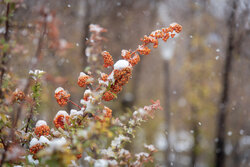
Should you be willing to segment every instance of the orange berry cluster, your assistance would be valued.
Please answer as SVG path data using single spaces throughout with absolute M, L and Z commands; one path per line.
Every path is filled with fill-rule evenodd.
M 112 116 L 112 110 L 109 108 L 105 106 L 104 109 L 104 115 L 105 113 L 104 117 L 107 118 L 111 118 Z
M 37 144 L 36 144 L 30 148 L 30 152 L 33 154 L 35 154 L 40 150 L 42 150 L 45 146 L 39 143 Z
M 113 63 L 113 59 L 109 52 L 105 51 L 103 51 L 102 54 L 104 61 L 104 65 L 102 65 L 106 68 L 111 67 L 109 66 L 113 66 L 114 62 Z
M 131 53 L 131 51 L 126 50 L 122 50 L 121 53 L 121 57 L 122 55 L 123 59 L 127 60 L 132 66 L 135 66 L 140 61 L 140 57 L 139 57 L 138 53 L 135 52 Z M 134 55 L 133 57 L 131 56 Z
M 60 115 L 56 115 L 56 117 L 55 117 L 53 122 L 54 122 L 55 127 L 57 128 L 62 127 L 60 128 L 65 129 L 65 123 L 69 124 L 69 115 L 59 114 Z
M 34 132 L 38 137 L 43 136 L 48 136 L 50 132 L 50 129 L 48 125 L 43 125 L 36 127 L 34 131 Z
M 89 77 L 91 76 L 84 74 L 86 73 L 81 72 L 80 76 L 78 78 L 78 85 L 81 87 L 85 87 L 90 84 L 94 82 L 93 81 L 92 77 Z
M 114 99 L 115 98 L 114 93 L 111 92 L 111 91 L 107 91 L 103 94 L 102 99 L 106 101 L 110 101 Z
M 65 91 L 65 90 L 61 88 L 61 89 L 55 91 L 55 93 L 54 97 L 56 98 L 57 102 L 60 106 L 65 106 L 67 103 L 70 97 L 70 94 Z
M 166 42 L 169 37 L 174 38 L 174 35 L 175 37 L 176 33 L 180 33 L 182 29 L 182 26 L 176 23 L 174 23 L 169 26 L 171 27 L 166 28 L 162 28 L 162 30 L 157 30 L 153 32 L 148 36 L 145 35 L 143 39 L 141 39 L 144 43 L 144 44 L 139 46 L 138 48 L 138 52 L 139 50 L 140 54 L 145 55 L 149 54 L 150 51 L 151 50 L 146 47 L 143 48 L 143 46 L 148 45 L 146 44 L 152 43 L 154 48 L 157 48 L 158 46 L 158 39 L 161 38 L 162 38 L 162 40 Z
M 21 101 L 25 99 L 25 95 L 24 92 L 23 92 L 19 90 L 15 90 L 17 91 L 13 92 L 13 100 L 16 101 Z

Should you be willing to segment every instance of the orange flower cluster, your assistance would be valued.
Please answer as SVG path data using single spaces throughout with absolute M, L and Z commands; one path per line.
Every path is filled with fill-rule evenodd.
M 105 92 L 103 95 L 102 99 L 106 101 L 109 101 L 114 99 L 115 98 L 114 94 L 118 94 L 122 89 L 122 86 L 126 84 L 126 82 L 127 84 L 130 77 L 131 79 L 132 73 L 132 67 L 130 66 L 128 67 L 126 67 L 120 70 L 118 69 L 116 69 L 112 72 L 114 72 L 114 76 L 115 82 L 111 85 L 110 90 Z
M 67 112 L 65 111 L 59 111 L 55 117 L 53 122 L 54 122 L 55 127 L 57 128 L 62 127 L 60 128 L 65 129 L 64 125 L 66 124 L 64 123 L 70 124 L 69 120 L 69 116 Z
M 121 53 L 121 55 L 123 58 L 124 59 L 128 61 L 129 61 L 129 63 L 133 66 L 135 66 L 140 61 L 140 57 L 139 57 L 138 53 L 135 52 L 131 53 L 131 51 L 126 50 L 122 50 Z M 133 57 L 131 56 L 134 55 Z
M 108 75 L 104 73 L 101 73 L 101 78 L 103 81 L 107 81 L 108 77 Z
M 143 45 L 139 45 L 137 50 L 140 54 L 145 55 L 146 55 L 150 54 L 151 50 L 147 47 Z
M 48 136 L 50 132 L 50 128 L 49 127 L 46 123 L 47 122 L 39 120 L 36 125 L 35 130 L 34 128 L 34 132 L 38 137 L 43 136 Z
M 132 66 L 132 67 L 136 65 L 136 63 L 137 65 L 140 60 L 140 57 L 136 52 L 133 57 L 133 58 L 130 59 L 129 62 Z
M 112 116 L 112 110 L 109 108 L 105 106 L 103 112 L 104 110 L 105 115 L 103 116 L 106 118 L 111 118 Z
M 114 99 L 115 98 L 114 93 L 111 92 L 111 91 L 107 91 L 103 94 L 102 99 L 106 101 L 110 101 Z
M 126 50 L 122 50 L 121 53 L 121 57 L 122 55 L 123 59 L 128 60 L 130 60 L 132 55 L 131 55 L 130 51 Z
M 81 87 L 85 87 L 90 84 L 94 82 L 93 81 L 92 77 L 89 77 L 91 76 L 84 74 L 86 73 L 81 72 L 79 77 L 78 78 L 78 85 Z
M 60 87 L 56 89 L 54 97 L 56 98 L 57 102 L 60 106 L 62 106 L 66 105 L 70 97 L 70 93 L 69 95 L 63 88 Z
M 109 52 L 105 51 L 103 51 L 102 54 L 104 61 L 104 65 L 102 65 L 106 68 L 112 66 L 113 66 L 113 63 L 114 65 L 113 59 Z
M 25 95 L 24 92 L 23 92 L 19 90 L 15 90 L 17 91 L 13 92 L 13 100 L 16 101 L 21 101 L 25 99 Z
M 118 87 L 122 87 L 123 85 L 127 84 L 129 79 L 131 78 L 132 74 L 132 69 L 131 67 L 127 67 L 121 70 L 114 70 L 114 77 L 115 79 L 114 88 L 116 88 L 116 89 L 113 90 L 116 92 L 115 90 L 117 90 L 117 86 Z M 119 89 L 118 93 L 121 89 L 119 88 Z
M 30 152 L 33 154 L 36 154 L 38 151 L 43 149 L 44 147 L 45 146 L 39 143 L 37 144 L 36 144 L 30 148 Z
M 157 30 L 153 32 L 148 36 L 143 36 L 145 37 L 141 40 L 145 43 L 144 44 L 139 46 L 138 49 L 138 51 L 141 53 L 139 54 L 147 55 L 150 51 L 148 50 L 151 50 L 145 47 L 145 48 L 142 47 L 150 43 L 152 43 L 154 48 L 157 48 L 158 46 L 158 39 L 161 38 L 162 38 L 162 40 L 166 42 L 169 37 L 174 38 L 174 35 L 175 37 L 176 33 L 180 33 L 182 29 L 182 26 L 176 23 L 172 23 L 169 28 L 162 28 L 162 30 Z

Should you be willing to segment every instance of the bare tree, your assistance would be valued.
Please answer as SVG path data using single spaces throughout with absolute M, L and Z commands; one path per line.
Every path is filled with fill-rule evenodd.
M 222 82 L 222 89 L 220 101 L 219 106 L 219 110 L 218 115 L 216 137 L 219 140 L 216 142 L 215 149 L 215 153 L 216 157 L 215 158 L 215 166 L 218 167 L 224 167 L 225 165 L 225 154 L 224 150 L 225 148 L 226 130 L 226 126 L 227 108 L 229 100 L 230 84 L 230 77 L 232 69 L 233 58 L 233 54 L 235 47 L 234 43 L 235 39 L 235 33 L 236 18 L 237 0 L 233 0 L 232 3 L 232 7 L 231 12 L 229 16 L 228 21 L 229 32 L 226 49 L 226 53 Z

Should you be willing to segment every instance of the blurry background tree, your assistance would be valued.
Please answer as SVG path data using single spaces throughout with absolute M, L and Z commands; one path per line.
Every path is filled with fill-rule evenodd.
M 1 71 L 8 69 L 7 72 L 1 72 L 3 83 L 11 79 L 10 84 L 17 85 L 21 90 L 26 86 L 30 64 L 37 50 L 41 30 L 38 23 L 42 17 L 39 11 L 45 8 L 50 16 L 47 21 L 48 25 L 41 50 L 42 57 L 37 64 L 37 68 L 47 71 L 46 79 L 39 110 L 40 118 L 52 122 L 53 116 L 59 109 L 53 96 L 56 87 L 61 86 L 70 91 L 73 96 L 72 100 L 80 98 L 82 94 L 75 84 L 79 73 L 85 69 L 87 60 L 85 52 L 89 38 L 88 27 L 90 23 L 99 24 L 109 31 L 105 34 L 106 40 L 103 49 L 110 51 L 116 61 L 120 56 L 120 50 L 136 47 L 142 35 L 150 33 L 152 29 L 163 27 L 175 21 L 183 25 L 183 31 L 174 42 L 169 41 L 162 47 L 160 43 L 161 50 L 152 50 L 151 56 L 144 56 L 141 63 L 135 68 L 134 76 L 123 92 L 119 96 L 124 100 L 118 101 L 111 107 L 114 115 L 133 109 L 133 106 L 141 106 L 147 104 L 148 100 L 159 98 L 165 106 L 165 110 L 161 111 L 154 120 L 138 131 L 137 138 L 129 147 L 135 152 L 142 150 L 139 144 L 143 139 L 150 143 L 155 143 L 160 152 L 156 154 L 156 164 L 162 166 L 206 166 L 222 166 L 223 158 L 217 158 L 224 152 L 224 161 L 226 166 L 248 166 L 250 162 L 250 127 L 249 123 L 250 115 L 249 107 L 250 93 L 249 77 L 250 65 L 249 35 L 250 29 L 249 0 L 229 1 L 223 0 L 219 1 L 213 0 L 206 1 L 200 0 L 183 0 L 179 1 L 171 0 L 80 0 L 50 1 L 46 0 L 34 1 L 26 0 L 18 1 L 12 17 L 6 17 L 8 8 L 3 0 L 0 5 L 1 23 L 0 27 Z M 226 77 L 226 64 L 229 55 L 233 56 L 230 74 Z M 23 108 L 22 120 L 30 110 Z M 7 45 L 15 46 L 6 52 L 3 47 Z M 7 103 L 8 90 L 2 103 Z M 12 20 L 8 23 L 9 30 L 5 27 L 8 19 Z M 227 101 L 222 95 L 227 91 Z M 65 106 L 66 111 L 73 106 Z M 217 118 L 224 120 L 216 123 Z M 227 104 L 219 108 L 220 104 Z M 224 140 L 224 147 L 220 142 Z M 218 128 L 227 125 L 224 129 Z M 8 57 L 8 61 L 3 57 Z

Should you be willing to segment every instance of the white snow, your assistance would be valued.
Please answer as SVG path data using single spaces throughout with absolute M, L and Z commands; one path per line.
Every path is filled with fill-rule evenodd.
M 104 29 L 98 25 L 94 24 L 90 24 L 89 29 L 90 27 L 90 32 L 95 32 L 99 33 Z
M 88 162 L 93 162 L 94 160 L 92 157 L 88 156 L 87 156 L 83 159 Z
M 116 160 L 108 160 L 108 164 L 112 166 L 117 166 L 118 164 Z
M 46 72 L 42 71 L 44 70 L 39 70 L 35 69 L 37 70 L 32 71 L 34 70 L 30 70 L 29 73 L 29 74 L 38 75 Z
M 150 145 L 144 144 L 144 147 L 151 151 L 155 151 L 157 149 L 153 146 L 155 145 Z
M 122 148 L 119 152 L 119 154 L 118 152 L 119 156 L 123 157 L 125 155 L 130 155 L 129 151 Z
M 90 89 L 86 89 L 84 93 L 84 95 L 91 94 L 92 93 Z
M 86 76 L 87 75 L 83 72 L 80 72 L 79 78 L 80 77 Z
M 126 56 L 127 52 L 128 53 L 130 52 L 128 50 L 124 50 L 124 48 L 121 52 L 121 56 L 123 57 Z
M 39 143 L 38 139 L 34 138 L 32 138 L 32 140 L 30 142 L 30 148 L 37 144 L 39 144 Z
M 39 163 L 39 161 L 38 160 L 34 160 L 33 157 L 33 155 L 29 155 L 27 156 L 29 163 L 36 165 L 40 164 Z
M 61 149 L 63 145 L 64 146 L 65 145 L 67 141 L 66 140 L 63 136 L 62 138 L 58 138 L 54 139 L 50 142 L 50 148 L 55 149 Z
M 37 127 L 44 125 L 47 125 L 46 121 L 42 120 L 38 120 L 40 121 L 37 121 L 36 126 Z
M 128 141 L 129 139 L 129 137 L 125 137 L 125 136 L 120 134 L 118 137 L 114 138 L 114 140 L 112 140 L 111 145 L 113 147 L 120 147 L 122 141 Z
M 50 144 L 50 142 L 45 136 L 41 136 L 39 140 L 39 143 L 44 144 Z
M 70 114 L 70 116 L 74 116 L 74 117 L 79 115 L 83 115 L 83 111 L 82 110 L 78 111 L 74 109 L 71 109 Z
M 65 90 L 61 87 L 58 87 L 55 91 L 55 93 L 57 93 L 61 91 L 61 90 Z
M 129 65 L 130 65 L 128 61 L 124 60 L 118 60 L 114 65 L 114 69 L 119 70 L 121 70 L 127 67 L 129 67 Z
M 60 115 L 67 116 L 69 116 L 67 112 L 63 110 L 59 110 L 56 115 L 55 118 Z
M 142 152 L 134 155 L 136 156 L 138 160 L 142 158 L 140 157 L 149 157 L 149 154 L 145 152 Z
M 115 82 L 114 75 L 114 71 L 112 71 L 112 72 L 108 77 L 107 79 L 113 82 L 114 83 Z
M 108 161 L 104 159 L 99 159 L 95 161 L 94 166 L 95 167 L 108 167 Z
M 107 148 L 109 149 L 103 149 L 101 150 L 101 154 L 105 155 L 109 157 L 115 157 L 115 153 L 113 151 L 111 147 Z
M 94 107 L 95 106 L 91 103 L 91 99 L 90 99 L 87 101 L 86 101 L 83 99 L 81 99 L 80 102 L 81 104 L 86 105 L 86 107 L 85 111 L 91 111 Z
M 98 82 L 100 85 L 104 85 L 108 86 L 109 82 L 108 81 L 104 81 L 99 79 Z
M 60 48 L 62 49 L 66 47 L 68 42 L 64 39 L 60 39 L 59 44 Z

